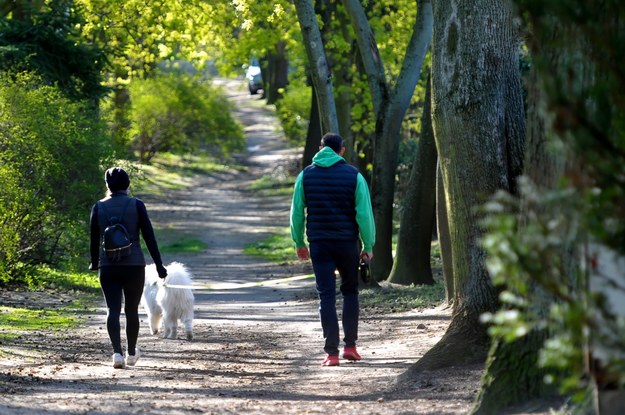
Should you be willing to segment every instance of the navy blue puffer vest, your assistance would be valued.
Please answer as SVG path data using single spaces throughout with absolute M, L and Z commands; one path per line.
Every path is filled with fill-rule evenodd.
M 303 172 L 303 185 L 307 211 L 306 226 L 308 240 L 312 242 L 326 240 L 358 240 L 358 227 L 356 222 L 355 195 L 358 170 L 344 161 L 340 161 L 329 167 L 322 167 L 314 165 L 308 166 Z

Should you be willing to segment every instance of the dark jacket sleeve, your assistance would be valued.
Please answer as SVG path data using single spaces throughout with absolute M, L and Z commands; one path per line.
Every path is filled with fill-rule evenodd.
M 145 205 L 141 200 L 137 199 L 137 210 L 139 221 L 139 227 L 147 248 L 156 266 L 160 276 L 164 269 L 160 253 L 152 225 L 147 212 Z
M 90 254 L 91 262 L 89 268 L 91 270 L 97 270 L 99 261 L 99 253 L 100 231 L 99 227 L 98 214 L 97 203 L 93 205 L 90 216 Z

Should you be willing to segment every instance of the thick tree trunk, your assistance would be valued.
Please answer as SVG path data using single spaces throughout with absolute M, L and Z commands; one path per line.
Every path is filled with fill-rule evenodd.
M 538 359 L 539 352 L 548 336 L 548 331 L 541 329 L 534 329 L 525 336 L 510 343 L 497 338 L 493 339 L 480 392 L 470 414 L 476 415 L 498 413 L 510 406 L 557 393 L 553 386 L 545 385 L 544 378 L 547 372 L 539 368 Z M 563 170 L 562 159 L 549 151 L 546 142 L 544 99 L 539 87 L 540 80 L 536 71 L 532 70 L 531 76 L 527 83 L 527 144 L 525 160 L 525 173 L 539 189 L 553 189 Z M 549 303 L 554 300 L 539 288 L 536 284 L 529 283 L 532 312 L 544 315 L 549 312 Z M 521 212 L 522 216 L 528 212 Z
M 421 134 L 418 145 L 416 156 L 413 164 L 406 194 L 404 198 L 404 206 L 399 228 L 397 250 L 389 281 L 395 283 L 407 285 L 414 284 L 426 284 L 430 285 L 434 283 L 431 266 L 431 253 L 432 231 L 435 225 L 436 183 L 437 154 L 431 122 L 431 83 L 429 78 L 426 89 L 424 108 L 421 120 Z
M 518 44 L 511 4 L 490 0 L 480 0 L 471 2 L 435 2 L 435 18 L 432 61 L 433 123 L 444 186 L 451 243 L 454 281 L 454 308 L 450 325 L 442 339 L 415 365 L 418 369 L 484 361 L 487 354 L 488 340 L 486 329 L 478 320 L 482 313 L 496 311 L 498 304 L 497 295 L 485 266 L 485 253 L 479 242 L 482 232 L 477 208 L 498 190 L 510 190 L 521 171 L 524 134 L 523 106 L 518 64 Z
M 527 335 L 513 342 L 508 343 L 500 339 L 494 340 L 487 363 L 487 369 L 482 381 L 482 387 L 475 406 L 470 413 L 474 415 L 487 415 L 501 413 L 503 409 L 515 404 L 528 402 L 534 398 L 557 393 L 554 385 L 548 386 L 544 381 L 545 371 L 538 368 L 539 351 L 543 344 L 547 333 L 543 330 L 533 330 Z

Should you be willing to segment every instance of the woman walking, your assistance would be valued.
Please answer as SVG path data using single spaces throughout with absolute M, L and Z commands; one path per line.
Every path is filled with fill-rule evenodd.
M 152 225 L 145 206 L 141 200 L 128 195 L 130 180 L 126 171 L 119 167 L 112 167 L 105 172 L 105 181 L 107 188 L 107 195 L 92 207 L 90 218 L 90 253 L 91 259 L 90 270 L 99 272 L 100 285 L 107 305 L 107 330 L 113 349 L 113 368 L 123 368 L 127 365 L 134 366 L 140 355 L 137 341 L 139 330 L 139 319 L 138 310 L 143 290 L 146 264 L 139 238 L 140 233 L 155 264 L 160 278 L 166 278 L 167 272 L 162 262 Z M 121 249 L 106 251 L 103 242 L 106 227 L 115 222 L 122 224 L 126 230 L 130 244 Z M 125 358 L 122 348 L 120 318 L 123 301 L 126 320 L 126 330 L 127 350 Z

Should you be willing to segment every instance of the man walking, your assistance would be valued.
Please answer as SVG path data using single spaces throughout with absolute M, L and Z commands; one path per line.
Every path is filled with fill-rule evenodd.
M 328 133 L 322 137 L 320 151 L 313 157 L 313 164 L 305 168 L 296 178 L 290 216 L 291 234 L 300 261 L 311 258 L 316 281 L 316 286 L 320 302 L 319 311 L 325 342 L 324 349 L 327 354 L 322 366 L 339 366 L 339 328 L 336 307 L 336 284 L 335 269 L 339 272 L 341 279 L 340 290 L 343 296 L 342 324 L 344 333 L 344 344 L 343 357 L 348 360 L 362 360 L 356 348 L 359 314 L 358 273 L 359 259 L 370 261 L 373 256 L 372 249 L 375 239 L 375 228 L 368 186 L 363 176 L 342 158 L 345 150 L 342 139 L 338 134 Z M 305 247 L 304 228 L 310 248 Z M 359 248 L 359 235 L 363 245 L 362 254 Z

